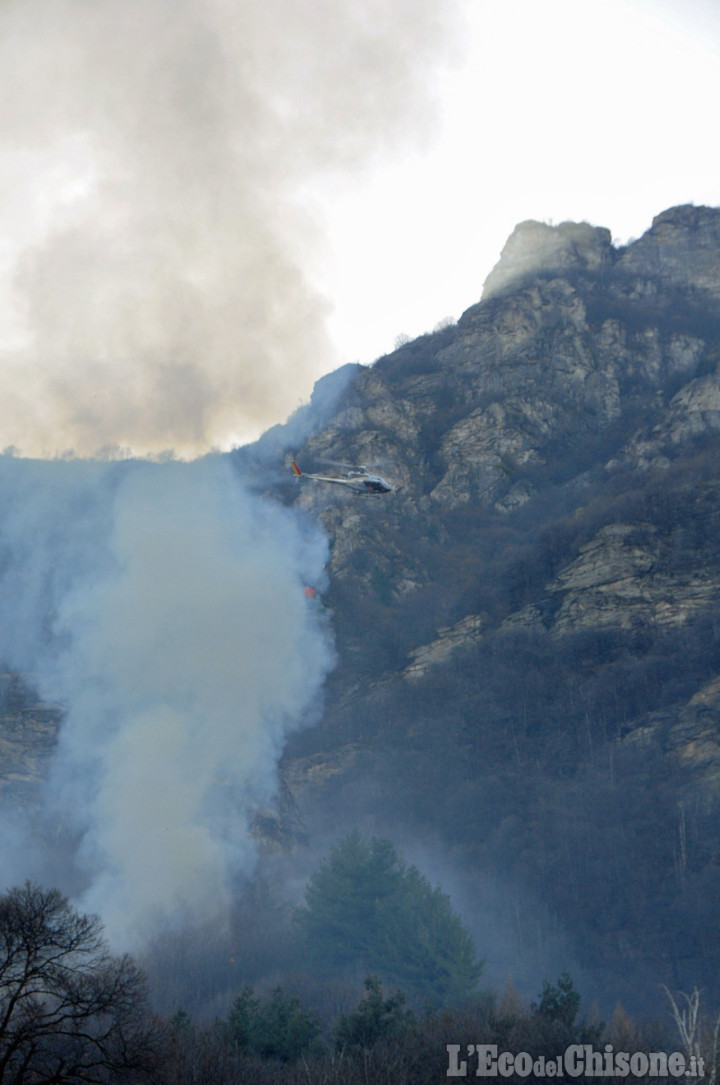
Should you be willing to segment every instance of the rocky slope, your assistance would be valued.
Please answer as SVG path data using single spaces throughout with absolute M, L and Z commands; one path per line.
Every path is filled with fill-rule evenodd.
M 286 777 L 307 825 L 362 823 L 440 850 L 472 897 L 478 942 L 503 947 L 488 964 L 521 976 L 568 963 L 602 997 L 612 991 L 638 1006 L 660 983 L 716 985 L 720 930 L 708 902 L 720 888 L 716 834 L 720 784 L 720 269 L 720 210 L 680 206 L 658 216 L 645 236 L 624 248 L 613 248 L 609 231 L 584 224 L 523 223 L 512 235 L 478 302 L 455 325 L 414 341 L 355 374 L 327 420 L 295 452 L 308 471 L 328 460 L 379 464 L 398 490 L 383 498 L 366 498 L 308 482 L 285 495 L 320 518 L 332 539 L 329 593 L 340 657 L 321 725 L 294 740 L 286 759 Z

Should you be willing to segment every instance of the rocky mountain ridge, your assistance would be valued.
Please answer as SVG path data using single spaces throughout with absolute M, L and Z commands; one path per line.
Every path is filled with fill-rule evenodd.
M 503 938 L 539 966 L 543 947 L 562 930 L 569 961 L 599 990 L 616 982 L 620 950 L 631 953 L 624 977 L 630 1002 L 654 984 L 710 983 L 720 935 L 704 904 L 711 886 L 720 889 L 716 830 L 720 796 L 720 531 L 720 373 L 720 210 L 681 206 L 658 215 L 643 238 L 616 249 L 607 230 L 583 224 L 521 224 L 512 235 L 478 302 L 453 325 L 405 345 L 353 376 L 332 414 L 295 453 L 308 471 L 324 460 L 378 464 L 399 489 L 385 498 L 362 498 L 316 483 L 285 494 L 324 522 L 332 543 L 329 595 L 340 656 L 321 724 L 292 742 L 285 762 L 299 810 L 311 826 L 330 810 L 334 819 L 433 837 L 492 897 L 503 896 Z M 529 896 L 545 933 L 529 936 L 529 917 L 510 923 L 510 903 Z M 598 883 L 610 863 L 612 899 Z

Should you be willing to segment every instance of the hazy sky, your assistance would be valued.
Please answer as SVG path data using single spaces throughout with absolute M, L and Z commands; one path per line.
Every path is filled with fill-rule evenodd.
M 574 219 L 608 227 L 618 243 L 641 235 L 659 212 L 678 203 L 720 204 L 720 145 L 715 136 L 715 103 L 720 99 L 720 5 L 711 0 L 525 0 L 469 0 L 463 6 L 466 29 L 459 63 L 438 73 L 441 90 L 437 136 L 430 147 L 374 173 L 371 181 L 333 201 L 331 220 L 332 253 L 323 285 L 332 284 L 335 307 L 329 326 L 344 355 L 364 362 L 391 348 L 397 334 L 420 335 L 448 316 L 455 317 L 480 298 L 482 284 L 516 223 L 530 218 L 555 223 Z
M 0 130 L 0 450 L 12 446 L 27 455 L 175 449 L 184 456 L 249 440 L 306 401 L 315 378 L 348 361 L 370 362 L 403 334 L 415 336 L 472 305 L 513 226 L 524 219 L 585 220 L 608 227 L 620 241 L 643 233 L 657 213 L 678 202 L 720 204 L 715 108 L 720 90 L 720 16 L 710 0 L 327 0 L 4 0 L 0 13 L 3 114 Z

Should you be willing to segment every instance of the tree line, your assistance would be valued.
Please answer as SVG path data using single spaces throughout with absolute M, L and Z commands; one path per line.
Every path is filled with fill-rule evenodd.
M 568 972 L 544 983 L 536 999 L 527 1003 L 509 980 L 501 994 L 480 987 L 481 966 L 465 928 L 439 887 L 434 887 L 385 840 L 351 834 L 339 842 L 312 877 L 296 922 L 307 951 L 322 958 L 328 984 L 339 971 L 357 978 L 368 965 L 378 968 L 356 983 L 356 1002 L 341 1013 L 325 1016 L 280 984 L 262 992 L 242 984 L 224 1013 L 199 1019 L 180 1007 L 170 1016 L 155 1012 L 145 974 L 129 956 L 110 953 L 98 918 L 81 914 L 58 891 L 27 883 L 0 896 L 0 1085 L 57 1085 L 61 1083 L 187 1085 L 300 1085 L 358 1085 L 369 1082 L 427 1085 L 455 1076 L 473 1076 L 482 1051 L 522 1053 L 529 1065 L 507 1078 L 512 1081 L 535 1080 L 529 1064 L 545 1066 L 573 1044 L 577 1051 L 622 1052 L 642 1071 L 647 1052 L 681 1052 L 689 1067 L 701 1066 L 710 1085 L 715 1081 L 720 1020 L 705 1015 L 700 993 L 667 992 L 667 1012 L 662 1022 L 635 1022 L 619 1006 L 607 1022 L 594 1010 L 582 1012 L 581 996 Z M 590 1070 L 575 1075 L 581 1083 L 593 1076 Z

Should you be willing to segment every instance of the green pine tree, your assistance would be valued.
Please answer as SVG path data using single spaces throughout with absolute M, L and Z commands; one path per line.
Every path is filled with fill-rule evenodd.
M 400 1043 L 406 1039 L 415 1022 L 412 1012 L 405 1008 L 405 996 L 399 993 L 387 999 L 383 997 L 382 983 L 378 976 L 370 976 L 365 979 L 366 994 L 352 1014 L 342 1014 L 335 1030 L 335 1045 L 338 1050 L 367 1049 L 382 1040 L 390 1040 Z
M 426 1006 L 446 1006 L 466 1000 L 476 993 L 481 969 L 471 937 L 440 887 L 433 887 L 415 866 L 407 866 L 389 841 L 377 838 L 365 840 L 355 831 L 339 842 L 311 878 L 306 893 L 306 905 L 299 917 L 309 952 L 330 971 L 380 975 L 386 983 L 403 989 L 415 1004 Z
M 268 999 L 264 1002 L 254 996 L 251 987 L 244 987 L 239 996 L 235 999 L 225 1022 L 220 1025 L 220 1033 L 224 1041 L 239 1051 L 285 1062 L 294 1061 L 311 1048 L 320 1031 L 320 1025 L 314 1015 L 305 1011 L 299 999 L 289 995 L 280 987 L 275 988 Z

